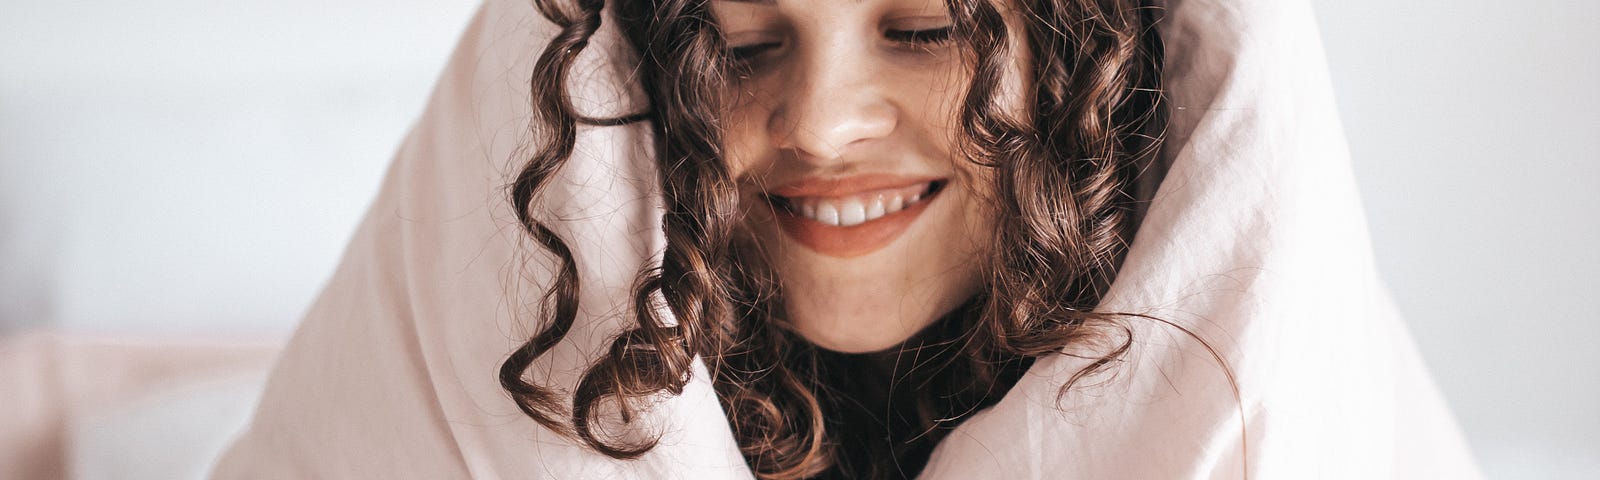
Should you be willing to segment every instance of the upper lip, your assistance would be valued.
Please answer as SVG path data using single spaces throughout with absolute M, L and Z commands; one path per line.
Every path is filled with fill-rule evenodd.
M 789 198 L 802 197 L 824 197 L 843 196 L 866 191 L 902 187 L 937 181 L 942 177 L 930 176 L 918 176 L 891 174 L 860 174 L 862 175 L 831 177 L 809 177 L 779 185 L 769 190 L 770 195 Z

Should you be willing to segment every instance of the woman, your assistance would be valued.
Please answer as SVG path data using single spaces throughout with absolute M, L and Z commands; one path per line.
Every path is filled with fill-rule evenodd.
M 1461 439 L 1376 278 L 1308 5 L 1294 0 L 1173 0 L 1145 8 L 1113 2 L 846 1 L 553 3 L 489 0 L 475 20 L 334 277 L 281 356 L 252 423 L 218 464 L 219 478 L 724 478 L 829 476 L 959 478 L 1470 478 L 1476 475 Z
M 505 364 L 502 379 L 537 421 L 564 432 L 570 414 L 578 438 L 610 456 L 631 459 L 652 446 L 612 442 L 590 429 L 596 403 L 616 398 L 628 416 L 636 398 L 683 388 L 693 357 L 704 359 L 746 458 L 760 477 L 898 478 L 915 476 L 938 440 L 966 416 L 998 400 L 1034 358 L 1097 335 L 1093 327 L 1113 324 L 1114 315 L 1090 314 L 1131 234 L 1136 174 L 1156 151 L 1163 114 L 1158 107 L 1161 43 L 1153 27 L 1157 10 L 1132 1 L 1067 1 L 1020 4 L 920 0 L 736 2 L 716 1 L 617 2 L 619 26 L 642 56 L 649 108 L 667 203 L 667 244 L 659 272 L 649 271 L 635 293 L 640 306 L 659 293 L 676 316 L 677 327 L 666 327 L 657 309 L 639 308 L 637 322 L 585 376 L 572 407 L 521 375 L 534 358 L 555 344 L 573 319 L 559 317 Z M 570 16 L 548 1 L 540 7 L 567 32 L 545 50 L 533 93 L 549 132 L 571 131 L 581 114 L 565 108 L 560 76 L 582 47 L 600 7 Z M 529 205 L 539 183 L 570 157 L 567 133 L 549 138 L 514 188 L 513 205 Z M 568 251 L 567 244 L 524 214 L 525 227 L 554 252 Z M 556 302 L 577 303 L 576 295 L 558 296 Z

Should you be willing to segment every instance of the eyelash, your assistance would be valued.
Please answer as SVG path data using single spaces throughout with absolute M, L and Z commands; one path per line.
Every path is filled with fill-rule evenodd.
M 747 62 L 752 60 L 761 53 L 772 48 L 776 48 L 779 45 L 773 41 L 764 43 L 735 47 L 727 49 L 727 54 L 729 58 L 737 62 Z
M 950 40 L 953 29 L 953 25 L 933 29 L 915 30 L 888 30 L 885 35 L 898 42 L 919 45 L 938 45 Z
M 942 44 L 950 40 L 953 26 L 945 26 L 940 28 L 917 30 L 889 30 L 884 33 L 889 39 L 898 43 L 914 46 L 932 46 Z M 737 62 L 750 62 L 762 53 L 781 45 L 777 42 L 766 42 L 757 44 L 728 48 L 727 53 L 730 58 Z

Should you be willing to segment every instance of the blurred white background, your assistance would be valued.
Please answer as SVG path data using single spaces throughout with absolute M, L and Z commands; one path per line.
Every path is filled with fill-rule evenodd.
M 39 329 L 150 335 L 285 337 L 329 274 L 400 140 L 426 100 L 428 90 L 476 3 L 469 0 L 237 1 L 159 0 L 131 3 L 61 0 L 0 2 L 0 334 Z M 1600 180 L 1600 4 L 1589 0 L 1447 1 L 1314 0 L 1382 271 L 1487 473 L 1493 478 L 1592 478 L 1600 469 L 1600 347 Z
M 284 336 L 330 272 L 400 140 L 422 108 L 434 80 L 477 2 L 469 0 L 237 1 L 168 0 L 126 1 L 0 1 L 0 238 L 0 324 L 8 329 L 44 325 L 77 330 L 244 333 Z
M 1438 381 L 1459 418 L 1483 467 L 1493 479 L 1600 478 L 1600 295 L 1600 44 L 1600 2 L 1589 0 L 1427 0 L 1400 2 L 1365 0 L 1315 0 L 1319 20 L 1380 267 Z

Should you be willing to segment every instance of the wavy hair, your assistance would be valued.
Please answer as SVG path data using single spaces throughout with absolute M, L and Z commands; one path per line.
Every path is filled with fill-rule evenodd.
M 625 423 L 639 415 L 652 395 L 682 393 L 695 358 L 702 358 L 745 458 L 759 478 L 804 478 L 825 475 L 859 478 L 914 477 L 938 440 L 970 413 L 996 402 L 1036 357 L 1059 353 L 1068 345 L 1096 345 L 1094 360 L 1060 386 L 1063 395 L 1083 377 L 1106 368 L 1128 351 L 1132 335 L 1118 314 L 1094 311 L 1133 235 L 1134 181 L 1160 148 L 1166 118 L 1161 92 L 1162 43 L 1154 27 L 1161 13 L 1146 0 L 1012 0 L 1023 17 L 1032 58 L 1029 118 L 1010 117 L 996 92 L 1009 61 L 1008 28 L 996 6 L 985 0 L 946 0 L 973 77 L 961 104 L 959 154 L 993 171 L 996 228 L 983 291 L 896 351 L 875 355 L 848 355 L 819 349 L 783 326 L 781 296 L 757 249 L 742 239 L 735 181 L 722 157 L 720 113 L 730 76 L 737 73 L 704 0 L 614 1 L 614 18 L 642 60 L 640 81 L 649 99 L 649 111 L 620 118 L 592 118 L 577 112 L 565 87 L 569 71 L 602 21 L 605 0 L 534 0 L 538 11 L 561 28 L 539 57 L 530 81 L 538 144 L 508 190 L 522 228 L 557 259 L 559 269 L 542 303 L 543 326 L 500 365 L 501 385 L 531 419 L 615 459 L 634 459 L 653 448 L 656 441 L 606 433 L 603 412 L 615 411 Z M 661 191 L 666 245 L 659 266 L 646 267 L 634 289 L 633 322 L 582 375 L 568 405 L 557 388 L 528 379 L 529 366 L 564 338 L 577 316 L 579 279 L 571 247 L 529 211 L 541 188 L 572 155 L 578 124 L 609 126 L 643 121 L 652 128 Z M 663 302 L 677 323 L 663 322 Z

